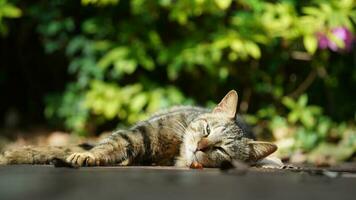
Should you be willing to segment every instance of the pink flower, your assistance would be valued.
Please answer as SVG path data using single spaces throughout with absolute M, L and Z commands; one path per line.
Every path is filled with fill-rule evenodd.
M 317 35 L 318 41 L 318 45 L 320 49 L 327 49 L 329 44 L 329 40 L 324 33 L 318 32 Z
M 344 43 L 344 47 L 342 48 L 338 47 L 338 46 L 336 43 L 329 39 L 325 33 L 319 32 L 317 34 L 318 41 L 318 45 L 320 49 L 324 49 L 328 48 L 333 51 L 350 51 L 352 48 L 354 37 L 350 30 L 345 27 L 338 27 L 331 29 L 330 33 L 333 34 L 333 35 Z

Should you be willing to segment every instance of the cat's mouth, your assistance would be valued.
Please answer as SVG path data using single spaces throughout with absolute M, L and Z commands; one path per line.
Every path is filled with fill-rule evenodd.
M 203 165 L 199 158 L 202 156 L 197 156 L 198 151 L 197 151 L 195 147 L 193 151 L 193 149 L 189 149 L 187 152 L 188 163 L 186 163 L 186 166 L 194 169 L 199 169 L 203 168 Z
M 192 161 L 193 160 L 191 164 L 190 163 L 190 168 L 199 169 L 203 168 L 204 158 L 203 160 L 204 152 L 200 151 L 196 151 L 196 149 L 193 153 L 193 157 Z
M 204 152 L 198 149 L 198 144 L 191 144 L 186 146 L 188 147 L 185 152 L 185 156 L 188 162 L 186 162 L 186 166 L 192 168 L 196 169 L 200 169 L 203 168 L 204 164 L 204 161 L 206 156 Z

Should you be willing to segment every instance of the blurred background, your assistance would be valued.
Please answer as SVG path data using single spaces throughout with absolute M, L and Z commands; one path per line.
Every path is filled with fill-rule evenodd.
M 188 104 L 212 107 L 232 88 L 239 92 L 239 112 L 253 128 L 259 139 L 275 141 L 279 147 L 278 155 L 293 163 L 313 163 L 319 165 L 331 165 L 346 161 L 356 161 L 356 49 L 355 40 L 356 6 L 354 0 L 161 0 L 154 1 L 142 0 L 40 0 L 36 1 L 0 0 L 0 150 L 11 144 L 63 144 L 88 138 L 122 127 L 126 127 L 160 109 L 179 104 Z

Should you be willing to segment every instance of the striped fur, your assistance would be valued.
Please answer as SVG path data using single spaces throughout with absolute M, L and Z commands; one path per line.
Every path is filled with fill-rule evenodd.
M 199 107 L 181 106 L 157 113 L 145 121 L 140 122 L 127 130 L 119 130 L 115 132 L 109 137 L 102 141 L 91 149 L 86 151 L 77 147 L 73 148 L 59 147 L 46 147 L 24 148 L 6 152 L 0 160 L 4 164 L 44 164 L 49 163 L 51 159 L 56 158 L 62 159 L 74 166 L 130 165 L 175 165 L 179 167 L 188 167 L 199 162 L 198 166 L 211 167 L 216 167 L 225 161 L 231 161 L 235 159 L 250 162 L 255 162 L 265 157 L 277 149 L 274 144 L 263 142 L 264 143 L 252 142 L 251 136 L 242 120 L 236 115 L 237 99 L 237 93 L 234 91 L 230 91 L 219 104 L 215 107 L 213 111 Z

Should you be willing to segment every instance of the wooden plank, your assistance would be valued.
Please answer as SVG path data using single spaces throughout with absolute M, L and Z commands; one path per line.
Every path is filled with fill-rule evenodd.
M 347 177 L 339 176 L 333 178 L 329 176 L 312 175 L 308 173 L 276 170 L 269 170 L 250 169 L 244 173 L 238 173 L 239 169 L 226 172 L 216 169 L 193 170 L 162 167 L 95 167 L 75 169 L 61 168 L 56 168 L 49 166 L 42 166 L 21 165 L 17 166 L 0 166 L 0 199 L 83 199 L 87 200 L 112 199 L 159 199 L 180 200 L 191 199 L 198 200 L 202 199 L 207 200 L 212 199 L 216 200 L 233 199 L 262 199 L 267 200 L 286 199 L 290 200 L 313 199 L 354 199 L 356 195 L 356 176 Z

